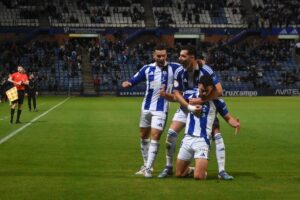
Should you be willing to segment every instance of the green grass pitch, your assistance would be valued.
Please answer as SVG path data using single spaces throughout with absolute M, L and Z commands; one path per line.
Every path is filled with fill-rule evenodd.
M 29 112 L 25 101 L 24 111 L 21 117 L 22 124 L 9 124 L 9 107 L 7 103 L 0 103 L 0 140 L 31 122 L 33 122 L 4 143 L 0 144 L 0 200 L 34 200 L 53 199 L 57 200 L 116 199 L 207 199 L 252 199 L 300 199 L 300 97 L 245 97 L 225 98 L 230 112 L 235 116 L 240 118 L 242 126 L 241 133 L 235 137 L 234 130 L 221 119 L 221 128 L 226 147 L 226 170 L 236 178 L 232 181 L 218 181 L 217 176 L 217 167 L 213 145 L 211 150 L 207 180 L 202 182 L 191 179 L 178 179 L 174 177 L 161 180 L 156 177 L 165 165 L 165 145 L 166 129 L 162 136 L 160 150 L 154 168 L 154 178 L 148 179 L 134 175 L 142 163 L 139 147 L 138 125 L 142 98 L 126 98 L 108 97 L 90 98 L 72 97 L 63 104 L 38 119 L 36 118 L 67 98 L 65 97 L 39 97 L 38 102 L 39 112 Z M 167 128 L 178 105 L 172 102 Z

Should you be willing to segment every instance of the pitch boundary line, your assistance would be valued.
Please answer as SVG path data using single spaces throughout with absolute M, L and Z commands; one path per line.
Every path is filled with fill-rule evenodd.
M 46 115 L 50 112 L 64 103 L 71 98 L 69 97 L 59 103 L 48 110 L 46 111 L 42 114 L 36 117 L 28 123 L 16 130 L 12 132 L 0 140 L 0 145 L 7 141 L 29 126 L 34 122 L 41 118 L 42 117 Z

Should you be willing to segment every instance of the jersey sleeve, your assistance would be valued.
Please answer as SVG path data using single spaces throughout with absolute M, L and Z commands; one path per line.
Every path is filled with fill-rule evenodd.
M 13 81 L 15 78 L 15 73 L 11 74 L 9 76 Z
M 216 107 L 217 111 L 222 117 L 226 116 L 229 112 L 226 105 L 225 101 L 223 99 L 219 98 L 219 99 L 214 100 L 214 103 Z
M 220 83 L 220 81 L 216 74 L 212 69 L 212 68 L 206 65 L 204 66 L 203 67 L 203 71 L 204 75 L 208 75 L 211 76 L 214 84 L 215 85 L 219 83 Z
M 146 65 L 142 67 L 135 75 L 130 78 L 129 82 L 133 85 L 135 85 L 142 81 L 144 81 L 146 77 L 146 73 L 145 72 L 148 67 L 147 65 Z
M 174 79 L 173 90 L 183 91 L 183 75 L 184 71 L 182 67 L 181 69 L 177 71 L 174 75 Z

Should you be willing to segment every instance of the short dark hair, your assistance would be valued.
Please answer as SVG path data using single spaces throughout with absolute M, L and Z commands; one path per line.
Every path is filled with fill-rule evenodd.
M 197 57 L 202 60 L 205 60 L 205 58 L 203 54 L 201 52 Z
M 203 84 L 205 86 L 203 87 L 214 86 L 213 80 L 211 76 L 209 75 L 204 75 L 200 77 L 199 84 Z
M 166 46 L 162 44 L 159 44 L 154 47 L 154 51 L 159 50 L 159 51 L 162 50 L 167 50 L 167 47 Z
M 195 47 L 191 45 L 188 45 L 181 48 L 183 49 L 180 50 L 186 50 L 188 53 L 188 55 L 192 55 L 195 56 L 196 59 L 197 55 L 196 48 Z

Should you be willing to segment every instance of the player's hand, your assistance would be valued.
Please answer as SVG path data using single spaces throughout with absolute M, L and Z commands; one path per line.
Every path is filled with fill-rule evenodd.
M 20 82 L 15 82 L 16 85 L 19 86 L 22 84 L 22 81 L 18 81 Z
M 28 93 L 25 93 L 26 98 L 28 95 Z
M 187 106 L 188 111 L 192 112 L 195 116 L 199 117 L 201 113 L 202 107 L 201 105 L 190 105 L 189 103 L 188 108 Z
M 166 95 L 165 85 L 163 83 L 162 86 L 161 86 L 159 94 L 160 94 L 160 97 L 165 97 Z
M 128 81 L 124 81 L 122 84 L 123 89 L 124 88 L 128 88 L 132 86 L 132 84 Z
M 189 99 L 189 104 L 194 105 L 200 105 L 204 103 L 204 101 L 200 98 L 193 98 Z
M 202 106 L 201 105 L 197 105 L 195 111 L 193 113 L 195 116 L 200 117 L 202 112 Z
M 38 96 L 38 92 L 36 92 L 36 96 Z
M 237 135 L 240 131 L 240 121 L 237 117 L 236 122 L 235 131 L 235 135 Z

